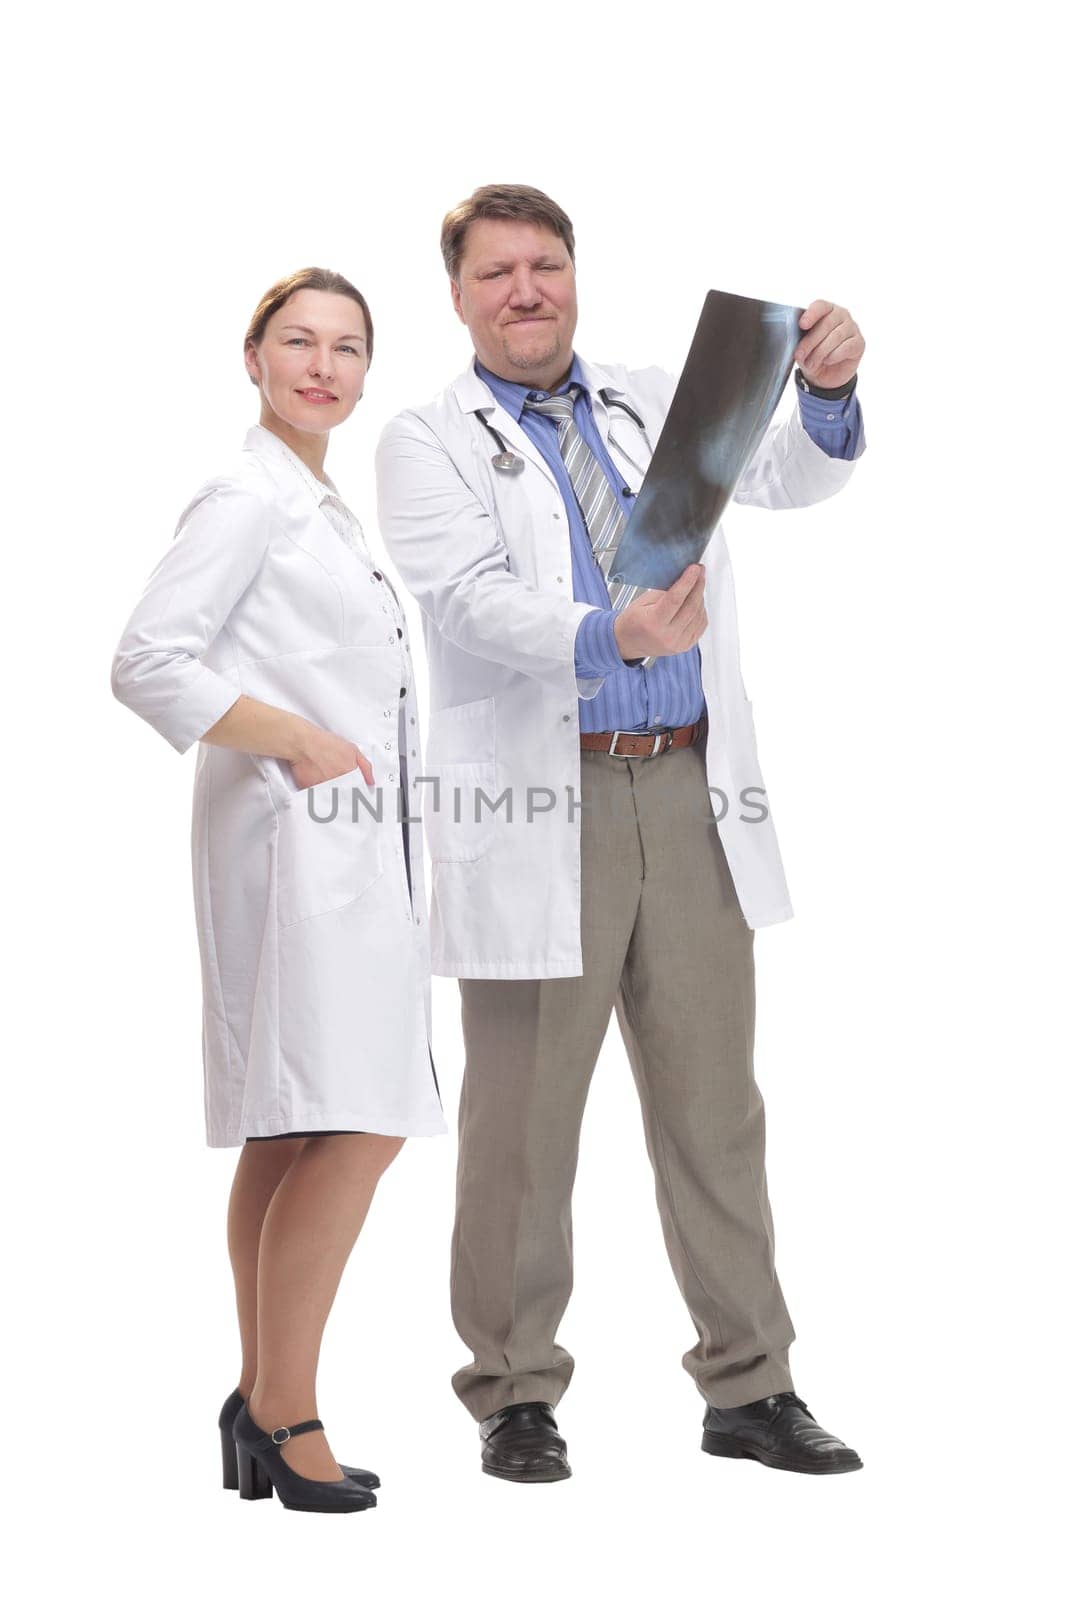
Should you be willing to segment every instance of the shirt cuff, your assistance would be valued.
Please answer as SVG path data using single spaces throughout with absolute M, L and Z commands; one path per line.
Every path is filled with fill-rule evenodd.
M 844 400 L 827 400 L 797 388 L 797 396 L 802 422 L 807 432 L 812 430 L 810 425 L 817 425 L 820 430 L 847 429 L 853 421 L 856 407 L 856 388 Z
M 582 618 L 575 635 L 575 674 L 577 678 L 600 678 L 622 668 L 625 664 L 618 649 L 614 633 L 614 612 L 607 609 L 593 609 Z
M 844 400 L 830 400 L 807 393 L 797 387 L 797 398 L 802 426 L 811 439 L 829 456 L 841 459 L 852 459 L 857 452 L 862 432 L 862 417 L 855 388 Z

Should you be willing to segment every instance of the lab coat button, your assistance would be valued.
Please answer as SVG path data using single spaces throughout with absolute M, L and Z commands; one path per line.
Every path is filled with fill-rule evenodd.
M 563 714 L 562 720 L 566 723 L 571 720 L 571 714 Z
M 407 693 L 406 687 L 401 687 L 399 692 L 402 699 Z

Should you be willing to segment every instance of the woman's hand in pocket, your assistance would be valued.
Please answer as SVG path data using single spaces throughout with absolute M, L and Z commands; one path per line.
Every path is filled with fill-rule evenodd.
M 355 744 L 341 736 L 309 726 L 306 744 L 300 755 L 290 761 L 290 769 L 297 788 L 303 790 L 317 784 L 349 773 L 358 768 L 368 787 L 375 786 L 372 765 Z

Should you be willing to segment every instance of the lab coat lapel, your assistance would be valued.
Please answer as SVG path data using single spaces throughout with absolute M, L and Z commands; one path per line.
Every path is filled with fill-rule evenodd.
M 589 390 L 595 425 L 608 446 L 616 465 L 627 484 L 637 494 L 650 464 L 652 444 L 641 427 L 619 406 L 606 404 L 600 395 L 603 389 L 610 397 L 624 400 L 640 416 L 640 408 L 627 392 L 619 389 L 602 369 L 580 358 L 582 373 Z
M 321 551 L 331 569 L 337 561 L 342 569 L 369 586 L 376 582 L 368 565 L 339 533 L 322 508 L 321 497 L 309 474 L 297 469 L 288 457 L 288 450 L 269 431 L 257 425 L 247 432 L 244 447 L 264 458 L 276 487 L 280 503 L 294 516 L 297 522 L 304 521 L 314 530 L 317 549 Z
M 498 451 L 492 436 L 474 414 L 477 410 L 483 412 L 487 421 L 506 439 L 511 450 L 542 472 L 552 485 L 556 487 L 556 480 L 548 463 L 519 425 L 497 401 L 491 390 L 475 372 L 473 365 L 452 386 L 461 410 L 470 415 L 472 428 L 482 435 L 486 446 L 494 456 Z

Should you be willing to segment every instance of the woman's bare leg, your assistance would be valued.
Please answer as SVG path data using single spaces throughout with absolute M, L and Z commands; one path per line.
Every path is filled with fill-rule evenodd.
M 245 1143 L 238 1159 L 230 1195 L 227 1224 L 228 1248 L 234 1279 L 241 1344 L 241 1375 L 237 1386 L 244 1399 L 248 1398 L 256 1379 L 258 1327 L 257 1306 L 258 1265 L 261 1231 L 267 1209 L 277 1187 L 306 1141 L 285 1139 Z
M 298 1141 L 301 1148 L 277 1183 L 263 1219 L 258 1256 L 258 1346 L 255 1381 L 246 1399 L 255 1422 L 267 1431 L 317 1415 L 315 1381 L 323 1331 L 345 1264 L 366 1217 L 378 1180 L 399 1151 L 404 1139 L 370 1134 L 336 1134 Z M 284 1445 L 283 1454 L 290 1467 L 304 1476 L 327 1480 L 342 1476 L 322 1431 L 297 1437 Z

